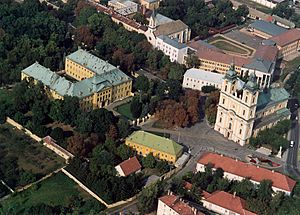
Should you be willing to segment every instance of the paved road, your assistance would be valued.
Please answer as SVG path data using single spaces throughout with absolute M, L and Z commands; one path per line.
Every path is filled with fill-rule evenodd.
M 291 115 L 292 121 L 292 127 L 290 133 L 290 140 L 294 141 L 294 145 L 293 148 L 289 148 L 288 153 L 286 164 L 286 168 L 288 173 L 294 176 L 299 178 L 300 177 L 300 173 L 298 169 L 298 159 L 299 139 L 299 132 L 298 111 L 295 105 L 297 102 L 296 100 L 292 100 L 291 103 L 292 117 Z

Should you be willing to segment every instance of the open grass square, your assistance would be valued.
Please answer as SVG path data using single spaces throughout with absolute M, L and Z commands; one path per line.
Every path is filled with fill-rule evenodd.
M 4 125 L 0 125 L 0 155 L 1 159 L 0 164 L 1 168 L 0 169 L 1 173 L 5 176 L 1 179 L 13 188 L 24 186 L 27 180 L 23 178 L 27 175 L 23 173 L 27 173 L 34 176 L 35 176 L 36 180 L 50 173 L 64 165 L 64 160 L 53 152 L 41 144 L 33 140 L 22 132 L 11 126 L 7 124 L 2 124 Z
M 129 103 L 126 103 L 116 107 L 115 110 L 123 116 L 131 120 L 134 120 L 133 116 L 132 116 L 130 108 L 131 102 L 127 102 Z
M 74 181 L 68 178 L 64 173 L 60 172 L 56 174 L 36 185 L 35 185 L 24 191 L 11 196 L 11 197 L 1 202 L 2 208 L 0 206 L 0 214 L 22 214 L 26 208 L 30 208 L 31 206 L 35 206 L 42 203 L 52 206 L 61 206 L 68 207 L 72 203 L 71 197 L 75 196 L 81 198 L 85 200 L 93 199 L 94 198 L 80 188 Z

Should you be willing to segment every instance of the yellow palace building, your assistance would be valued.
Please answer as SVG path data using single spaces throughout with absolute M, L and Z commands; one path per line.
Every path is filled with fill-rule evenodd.
M 75 96 L 79 98 L 81 107 L 83 110 L 88 111 L 108 105 L 113 102 L 131 96 L 132 84 L 132 79 L 124 73 L 118 68 L 84 50 L 80 49 L 75 52 L 67 56 L 65 62 L 65 67 L 64 76 L 62 76 L 41 65 L 37 62 L 26 68 L 21 73 L 21 80 L 32 78 L 36 81 L 40 81 L 45 85 L 49 97 L 55 99 L 62 99 L 66 96 Z

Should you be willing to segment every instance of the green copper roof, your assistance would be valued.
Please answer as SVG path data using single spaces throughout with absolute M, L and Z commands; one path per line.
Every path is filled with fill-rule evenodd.
M 255 73 L 251 73 L 249 77 L 249 79 L 244 86 L 244 88 L 248 89 L 250 92 L 255 93 L 258 89 L 257 79 Z
M 281 102 L 289 99 L 290 95 L 284 88 L 270 88 L 265 91 L 259 93 L 257 107 L 257 111 L 264 109 L 265 107 L 273 105 L 273 104 Z
M 37 62 L 28 67 L 23 70 L 24 73 L 33 78 L 42 82 L 42 83 L 62 96 L 68 95 L 83 98 L 92 94 L 100 91 L 106 88 L 112 87 L 131 80 L 132 79 L 120 70 L 112 65 L 80 49 L 67 57 L 72 56 L 75 60 L 75 56 L 79 57 L 81 53 L 86 53 L 81 56 L 83 57 L 82 62 L 84 61 L 89 62 L 85 65 L 92 65 L 92 61 L 96 62 L 94 68 L 96 73 L 93 77 L 79 81 L 74 83 L 59 75 L 47 68 L 46 68 L 38 63 Z M 102 70 L 100 70 L 100 62 L 103 62 Z M 89 61 L 87 56 L 89 56 Z
M 148 132 L 142 131 L 137 131 L 132 134 L 126 139 L 134 142 L 140 145 L 142 145 L 150 148 L 176 156 L 183 148 L 183 147 L 174 141 L 167 138 L 156 135 L 153 134 Z
M 229 69 L 226 73 L 225 75 L 225 79 L 229 80 L 230 81 L 236 80 L 237 76 L 237 73 L 236 73 L 234 64 L 232 63 Z

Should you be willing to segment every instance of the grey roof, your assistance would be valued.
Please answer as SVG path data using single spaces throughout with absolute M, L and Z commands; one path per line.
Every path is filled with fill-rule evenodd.
M 255 21 L 249 25 L 249 27 L 256 29 L 269 35 L 274 36 L 275 36 L 287 31 L 287 29 L 281 27 L 275 24 L 261 20 L 257 20 Z
M 275 104 L 289 99 L 290 95 L 284 88 L 270 88 L 265 91 L 260 92 L 258 97 L 257 108 L 256 112 L 257 111 L 263 110 L 265 108 Z
M 180 20 L 176 20 L 176 21 L 169 22 L 158 26 L 156 31 L 154 32 L 155 36 L 164 35 L 168 36 L 169 35 L 182 31 L 183 31 L 189 28 L 187 25 Z
M 244 66 L 246 68 L 255 70 L 267 73 L 270 73 L 271 72 L 272 62 L 261 58 L 254 58 L 250 63 Z
M 255 130 L 270 124 L 274 122 L 276 123 L 277 122 L 291 115 L 291 113 L 289 109 L 285 108 L 283 108 L 269 115 L 265 116 L 255 120 L 253 129 Z
M 222 83 L 224 75 L 223 74 L 215 73 L 210 71 L 200 70 L 202 69 L 190 68 L 192 69 L 188 69 L 184 75 L 184 77 L 190 78 L 197 79 L 201 80 L 215 83 L 220 84 Z
M 33 78 L 42 82 L 42 83 L 62 96 L 68 95 L 71 96 L 75 96 L 81 98 L 91 95 L 104 89 L 116 85 L 118 85 L 124 82 L 131 80 L 131 78 L 129 77 L 120 70 L 113 66 L 109 64 L 112 69 L 108 71 L 97 74 L 90 78 L 85 79 L 74 83 L 70 81 L 65 78 L 60 76 L 54 72 L 36 62 L 23 70 L 24 73 Z
M 157 13 L 155 17 L 157 26 L 168 23 L 174 21 L 174 20 L 163 15 L 159 13 Z
M 79 48 L 76 52 L 74 52 L 66 57 L 66 58 L 71 60 L 81 65 L 98 74 L 102 74 L 109 71 L 114 70 L 116 67 L 101 59 L 95 56 L 84 50 Z
M 265 40 L 263 40 L 262 43 L 262 45 L 274 46 L 277 44 L 275 42 L 269 39 Z
M 182 49 L 187 47 L 187 45 L 182 43 L 179 43 L 176 39 L 172 39 L 167 36 L 161 35 L 157 37 L 162 40 L 163 40 L 163 42 L 167 43 L 169 45 L 178 49 Z

